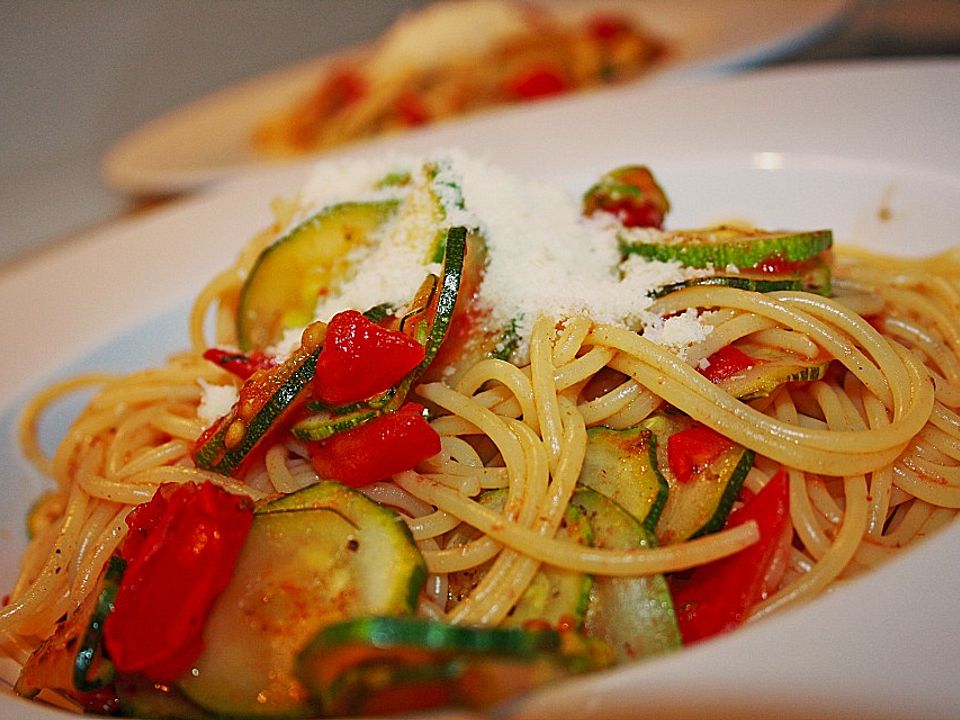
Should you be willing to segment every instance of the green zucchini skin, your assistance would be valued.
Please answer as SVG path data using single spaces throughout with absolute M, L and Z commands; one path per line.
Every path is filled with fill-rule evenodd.
M 734 502 L 738 496 L 744 480 L 754 461 L 754 452 L 732 441 L 730 448 L 712 463 L 698 470 L 688 482 L 679 482 L 670 469 L 667 454 L 669 436 L 695 425 L 694 421 L 677 411 L 666 410 L 657 413 L 641 423 L 657 436 L 658 465 L 669 486 L 669 495 L 655 531 L 660 544 L 667 545 L 719 531 L 723 528 Z
M 747 230 L 728 226 L 719 226 L 700 230 L 680 230 L 663 234 L 651 241 L 633 239 L 626 235 L 620 235 L 619 242 L 621 254 L 625 257 L 636 254 L 649 259 L 668 262 L 676 261 L 687 267 L 706 268 L 711 266 L 720 270 L 732 264 L 743 270 L 770 258 L 777 257 L 792 262 L 810 259 L 829 249 L 833 245 L 832 231 L 824 230 L 789 232 L 775 232 Z
M 304 418 L 293 426 L 292 431 L 295 436 L 306 441 L 317 441 L 326 439 L 337 433 L 349 430 L 399 408 L 403 403 L 412 387 L 421 377 L 436 357 L 449 329 L 460 290 L 468 244 L 472 232 L 467 227 L 457 227 L 449 229 L 444 244 L 444 259 L 440 275 L 425 305 L 401 320 L 400 329 L 403 330 L 406 323 L 413 323 L 413 332 L 424 345 L 425 353 L 422 361 L 394 387 L 374 399 L 353 404 L 349 410 L 325 410 Z
M 366 714 L 387 709 L 376 705 L 379 694 L 405 689 L 407 697 L 432 692 L 445 705 L 463 706 L 480 710 L 513 697 L 532 688 L 573 674 L 605 666 L 610 660 L 604 649 L 570 633 L 563 635 L 557 631 L 453 626 L 421 618 L 362 618 L 330 626 L 319 632 L 298 656 L 298 676 L 318 700 L 325 714 Z M 412 709 L 392 706 L 392 713 Z
M 154 683 L 138 675 L 118 677 L 114 686 L 120 706 L 121 717 L 138 718 L 188 720 L 211 720 L 216 717 L 190 701 L 174 686 Z
M 623 662 L 649 657 L 680 647 L 682 643 L 670 592 L 664 576 L 659 574 L 639 577 L 594 577 L 584 628 L 586 633 L 607 643 L 617 660 Z M 580 487 L 572 495 L 571 504 L 587 517 L 593 530 L 594 546 L 613 549 L 651 548 L 657 545 L 656 537 L 630 513 L 609 498 L 589 488 Z
M 311 322 L 319 293 L 333 285 L 344 275 L 348 255 L 359 245 L 370 243 L 370 236 L 396 213 L 399 205 L 396 199 L 372 202 L 346 202 L 324 208 L 275 241 L 261 253 L 247 277 L 241 290 L 236 318 L 237 338 L 241 351 L 262 350 L 280 339 L 284 329 L 303 326 Z
M 249 717 L 304 717 L 316 713 L 316 707 L 294 674 L 295 657 L 315 633 L 330 623 L 364 615 L 400 615 L 412 612 L 425 579 L 425 564 L 404 522 L 395 512 L 338 483 L 323 481 L 259 507 L 229 586 L 218 599 L 204 629 L 204 650 L 193 671 L 178 680 L 177 687 L 191 702 L 215 715 Z
M 799 291 L 804 289 L 802 280 L 798 277 L 782 278 L 775 279 L 744 275 L 719 275 L 693 279 L 661 286 L 650 296 L 658 298 L 689 287 L 706 286 L 715 286 L 730 287 L 747 291 L 758 292 Z
M 582 624 L 588 604 L 592 578 L 586 574 L 542 564 L 530 584 L 501 623 L 500 627 L 521 627 L 532 620 L 552 627 L 567 626 L 578 627 Z M 575 507 L 569 506 L 555 537 L 586 546 L 592 545 L 593 536 L 590 524 Z M 493 563 L 492 559 L 478 567 L 452 573 L 448 577 L 448 592 L 453 602 L 459 602 L 473 590 Z M 484 506 L 502 513 L 507 497 L 507 488 L 484 491 L 477 499 Z M 458 528 L 448 536 L 446 547 L 458 547 L 474 539 L 479 534 L 471 529 Z
M 592 489 L 612 499 L 629 512 L 649 530 L 654 530 L 668 498 L 669 487 L 659 468 L 656 450 L 657 438 L 649 429 L 639 426 L 616 431 L 605 427 L 596 427 L 588 429 L 586 453 L 578 484 Z
M 717 386 L 723 389 L 736 398 L 745 401 L 768 396 L 783 384 L 790 382 L 810 382 L 822 379 L 826 375 L 831 361 L 824 358 L 809 359 L 777 349 L 744 342 L 735 346 L 757 363 L 752 367 L 716 382 Z
M 258 443 L 262 440 L 294 402 L 307 388 L 315 374 L 320 347 L 309 352 L 297 354 L 273 371 L 267 383 L 272 390 L 250 421 L 242 421 L 245 427 L 242 439 L 234 444 L 229 443 L 229 434 L 232 424 L 239 419 L 239 411 L 236 405 L 219 423 L 210 435 L 201 439 L 194 452 L 194 460 L 197 467 L 227 475 L 233 474 Z

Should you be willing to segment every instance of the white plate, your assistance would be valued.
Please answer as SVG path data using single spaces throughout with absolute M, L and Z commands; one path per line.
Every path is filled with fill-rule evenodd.
M 135 193 L 172 193 L 186 191 L 221 180 L 265 162 L 250 146 L 251 131 L 265 116 L 289 105 L 312 89 L 321 72 L 331 61 L 331 57 L 319 57 L 231 87 L 170 112 L 121 139 L 105 156 L 102 167 L 104 179 L 117 189 Z M 770 60 L 796 50 L 813 41 L 841 21 L 852 0 L 806 0 L 802 2 L 778 2 L 750 0 L 713 0 L 707 5 L 697 0 L 640 0 L 631 6 L 646 24 L 671 42 L 674 56 L 652 75 L 675 80 Z M 591 5 L 609 0 L 585 0 Z M 627 4 L 611 3 L 622 9 Z
M 455 144 L 515 171 L 582 189 L 601 171 L 628 161 L 651 162 L 675 203 L 672 226 L 706 223 L 732 215 L 749 217 L 764 225 L 833 227 L 839 239 L 911 255 L 943 249 L 960 238 L 960 146 L 954 110 L 960 105 L 960 62 L 943 61 L 767 71 L 700 87 L 653 88 L 642 94 L 626 90 L 477 118 L 357 148 L 355 154 L 426 150 Z M 875 572 L 837 588 L 818 600 L 692 650 L 551 687 L 510 708 L 507 716 L 603 718 L 660 717 L 783 717 L 959 718 L 960 615 L 955 608 L 960 592 L 960 523 L 954 525 Z M 0 273 L 3 336 L 8 344 L 0 364 L 0 465 L 3 469 L 0 514 L 0 591 L 11 586 L 24 545 L 23 516 L 44 483 L 20 459 L 14 439 L 14 417 L 26 398 L 52 379 L 87 367 L 127 370 L 149 366 L 186 343 L 186 313 L 195 293 L 269 217 L 268 200 L 295 191 L 309 169 L 305 165 L 261 172 L 143 218 L 120 224 Z M 0 718 L 53 718 L 54 712 L 0 695 Z M 44 433 L 54 438 L 64 423 L 54 419 Z M 0 666 L 0 676 L 10 678 L 12 668 Z

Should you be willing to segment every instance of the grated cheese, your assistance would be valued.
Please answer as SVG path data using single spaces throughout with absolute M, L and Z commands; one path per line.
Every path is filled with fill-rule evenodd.
M 197 417 L 205 427 L 210 425 L 222 416 L 227 414 L 239 398 L 238 390 L 232 385 L 226 386 L 213 384 L 201 379 L 197 380 L 202 392 L 200 404 L 197 411 Z
M 315 319 L 326 320 L 345 308 L 365 309 L 386 302 L 399 308 L 412 297 L 428 272 L 439 273 L 439 266 L 426 262 L 435 234 L 457 224 L 480 230 L 488 246 L 488 263 L 478 300 L 490 310 L 492 323 L 504 327 L 512 324 L 524 349 L 536 318 L 546 313 L 559 319 L 583 313 L 600 322 L 650 329 L 647 337 L 678 351 L 709 333 L 693 315 L 666 322 L 647 313 L 651 292 L 661 286 L 701 275 L 706 271 L 681 267 L 680 263 L 653 261 L 633 256 L 621 263 L 617 235 L 625 231 L 612 217 L 601 213 L 589 218 L 582 216 L 579 197 L 546 183 L 521 179 L 455 149 L 417 158 L 400 156 L 320 163 L 300 195 L 306 217 L 324 206 L 349 200 L 396 198 L 402 203 L 398 216 L 379 231 L 377 240 L 358 248 L 350 260 L 355 273 L 344 281 L 338 294 L 323 298 L 316 309 Z M 295 328 L 272 350 L 283 356 L 297 344 L 302 329 Z M 654 229 L 627 230 L 631 238 L 654 242 L 667 234 Z M 410 178 L 404 183 L 385 186 L 379 181 L 389 174 Z

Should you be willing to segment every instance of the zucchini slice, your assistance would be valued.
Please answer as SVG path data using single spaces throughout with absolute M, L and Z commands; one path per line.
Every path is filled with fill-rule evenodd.
M 108 686 L 114 680 L 114 665 L 104 654 L 102 640 L 104 621 L 112 609 L 114 600 L 125 569 L 125 562 L 118 556 L 110 556 L 97 583 L 99 590 L 89 593 L 79 606 L 58 623 L 53 633 L 37 647 L 24 664 L 14 687 L 15 692 L 24 697 L 33 698 L 43 689 L 58 691 L 84 705 L 86 694 Z
M 832 246 L 832 234 L 830 230 L 772 232 L 759 230 L 750 230 L 728 226 L 718 226 L 713 228 L 693 230 L 681 230 L 658 235 L 654 241 L 637 240 L 621 234 L 620 249 L 624 257 L 634 254 L 654 260 L 679 262 L 686 267 L 706 268 L 712 266 L 720 270 L 734 264 L 742 271 L 752 267 L 765 260 L 776 258 L 791 262 L 803 261 L 815 257 Z
M 190 701 L 173 685 L 155 683 L 139 675 L 122 675 L 117 678 L 114 687 L 120 707 L 120 716 L 131 718 L 151 718 L 158 719 L 175 718 L 179 720 L 211 720 L 215 717 Z
M 613 500 L 629 512 L 649 530 L 655 528 L 668 497 L 669 487 L 658 467 L 655 436 L 649 429 L 638 426 L 622 430 L 615 430 L 604 427 L 596 427 L 588 429 L 586 453 L 579 481 L 581 486 L 590 488 Z
M 234 474 L 268 432 L 287 414 L 314 377 L 320 347 L 302 347 L 280 366 L 246 382 L 240 391 L 240 399 L 227 415 L 223 416 L 198 439 L 193 456 L 197 467 L 228 475 Z
M 295 657 L 315 633 L 331 623 L 363 615 L 397 615 L 412 612 L 425 578 L 425 564 L 403 520 L 394 512 L 339 483 L 323 481 L 259 507 L 239 558 L 233 580 L 215 604 L 204 630 L 205 649 L 192 671 L 178 681 L 178 688 L 195 704 L 216 714 L 250 717 L 300 717 L 314 712 L 307 692 L 294 675 Z
M 754 452 L 730 440 L 730 448 L 708 465 L 696 469 L 689 481 L 681 483 L 671 471 L 667 456 L 669 436 L 695 426 L 696 422 L 679 412 L 663 411 L 645 420 L 642 425 L 653 431 L 657 438 L 658 465 L 669 486 L 669 495 L 656 529 L 657 540 L 664 546 L 718 531 L 723 528 L 733 504 L 737 497 L 747 473 L 753 465 Z
M 531 582 L 502 623 L 500 627 L 522 627 L 530 621 L 546 622 L 550 627 L 578 627 L 582 624 L 589 599 L 591 580 L 589 575 L 542 564 Z M 588 522 L 575 507 L 569 506 L 555 537 L 586 546 L 592 545 L 592 531 Z M 452 573 L 448 577 L 448 593 L 454 601 L 462 600 L 474 589 L 493 562 L 492 560 L 478 567 Z M 484 492 L 478 498 L 478 502 L 502 513 L 507 497 L 507 489 L 496 489 Z M 478 534 L 457 529 L 450 534 L 446 547 L 454 547 L 465 544 Z
M 682 643 L 669 589 L 663 574 L 636 577 L 613 577 L 599 576 L 594 578 L 584 628 L 588 635 L 605 641 L 619 662 L 647 657 L 679 647 Z M 588 518 L 593 530 L 595 546 L 614 549 L 647 548 L 657 546 L 656 538 L 633 515 L 605 496 L 588 488 L 578 488 L 570 502 Z
M 424 345 L 425 355 L 421 363 L 393 388 L 372 401 L 356 403 L 346 415 L 325 411 L 309 416 L 295 424 L 292 429 L 295 436 L 306 441 L 323 440 L 337 433 L 354 428 L 379 416 L 394 411 L 402 405 L 412 387 L 432 363 L 447 335 L 460 292 L 469 240 L 476 234 L 463 227 L 449 229 L 444 244 L 445 252 L 440 278 L 430 275 L 414 303 L 415 308 L 400 320 L 397 328 Z
M 297 675 L 319 701 L 324 714 L 387 714 L 454 705 L 483 709 L 545 683 L 575 673 L 602 667 L 610 663 L 605 648 L 569 632 L 452 626 L 424 619 L 371 617 L 328 626 L 314 637 L 298 658 Z
M 804 289 L 802 278 L 796 277 L 767 277 L 743 274 L 737 275 L 719 275 L 692 279 L 666 285 L 660 287 L 651 294 L 652 297 L 657 298 L 688 287 L 701 286 L 716 286 L 729 287 L 756 292 L 799 291 Z
M 808 382 L 823 379 L 829 367 L 831 360 L 822 358 L 809 359 L 779 349 L 748 343 L 739 343 L 734 346 L 755 361 L 753 366 L 716 382 L 716 385 L 742 401 L 746 401 L 767 396 L 783 384 L 789 382 Z
M 330 290 L 347 272 L 350 253 L 359 246 L 370 242 L 370 236 L 396 213 L 399 203 L 395 199 L 372 202 L 348 202 L 327 207 L 291 230 L 263 251 L 252 268 L 241 290 L 236 319 L 238 343 L 242 351 L 262 350 L 279 340 L 284 329 L 306 326 L 312 319 L 320 294 Z

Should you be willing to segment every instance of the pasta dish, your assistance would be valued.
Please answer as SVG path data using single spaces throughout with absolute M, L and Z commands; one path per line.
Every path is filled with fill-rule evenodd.
M 618 166 L 575 197 L 556 187 L 519 179 L 455 150 L 426 155 L 320 163 L 299 196 L 274 200 L 273 218 L 198 295 L 189 320 L 192 345 L 157 367 L 122 376 L 82 375 L 48 388 L 26 406 L 19 429 L 24 453 L 53 484 L 27 517 L 31 540 L 16 584 L 0 609 L 0 650 L 21 666 L 17 693 L 87 712 L 154 718 L 296 717 L 387 713 L 453 706 L 482 709 L 561 678 L 654 658 L 767 618 L 870 569 L 953 519 L 960 504 L 960 346 L 958 265 L 953 255 L 907 261 L 835 247 L 830 229 L 763 229 L 740 223 L 673 230 L 668 194 L 646 165 Z M 97 390 L 51 456 L 37 440 L 39 420 L 56 399 L 85 388 Z
M 252 135 L 253 148 L 267 155 L 284 156 L 308 153 L 387 132 L 395 132 L 502 105 L 526 102 L 628 81 L 649 71 L 666 56 L 667 44 L 637 22 L 628 12 L 596 11 L 585 17 L 565 17 L 547 5 L 507 0 L 450 0 L 432 4 L 400 18 L 374 46 L 336 60 L 323 72 L 310 92 L 259 123 Z

